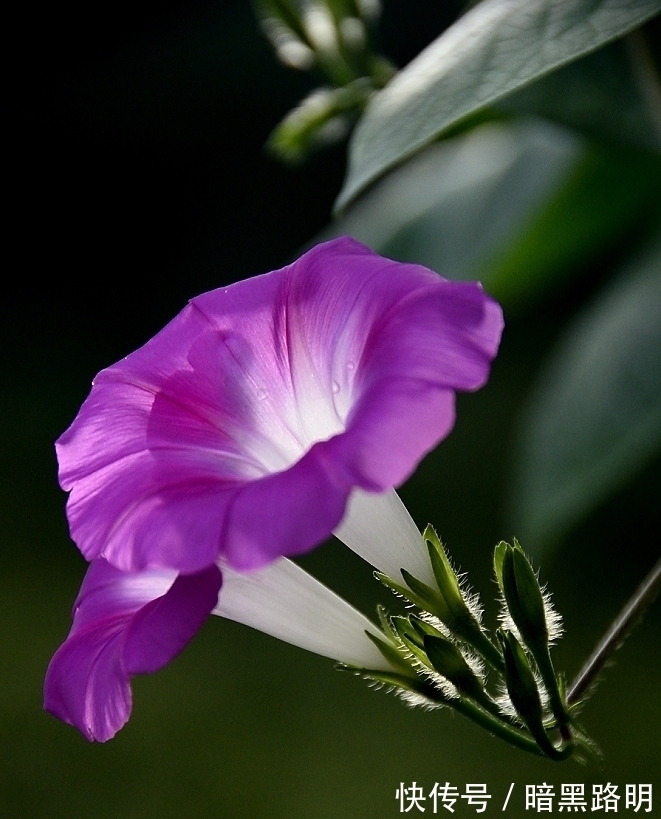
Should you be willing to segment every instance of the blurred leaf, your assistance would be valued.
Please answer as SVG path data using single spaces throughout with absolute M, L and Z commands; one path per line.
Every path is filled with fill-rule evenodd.
M 383 179 L 324 233 L 324 237 L 348 234 L 388 256 L 425 265 L 454 280 L 479 279 L 488 291 L 510 308 L 530 303 L 576 270 L 592 256 L 619 241 L 633 226 L 642 226 L 661 216 L 661 157 L 613 146 L 591 145 L 559 126 L 535 120 L 527 122 L 490 123 L 430 147 Z
M 533 552 L 560 536 L 645 466 L 661 447 L 661 236 L 647 252 L 626 268 L 611 287 L 568 330 L 544 371 L 523 423 L 520 453 L 516 466 L 513 523 Z
M 637 32 L 550 74 L 505 98 L 498 106 L 503 111 L 521 114 L 536 114 L 579 130 L 589 136 L 650 150 L 661 150 L 661 134 L 659 130 L 659 119 L 661 112 L 654 110 L 654 101 L 645 99 L 645 78 L 640 76 L 647 49 L 642 33 Z
M 476 277 L 485 283 L 490 291 L 511 308 L 526 303 L 548 291 L 551 286 L 569 275 L 597 253 L 604 253 L 634 226 L 640 228 L 661 218 L 661 157 L 640 152 L 621 149 L 617 146 L 590 145 L 583 153 L 562 184 L 536 212 L 532 212 L 524 230 L 507 245 L 500 246 L 484 267 L 476 272 Z
M 422 148 L 458 122 L 515 90 L 627 33 L 661 11 L 661 0 L 483 0 L 448 29 L 395 77 L 385 89 L 374 96 L 352 138 L 347 179 L 335 207 L 340 211 L 361 191 L 385 171 Z
M 475 279 L 478 273 L 487 270 L 497 251 L 511 246 L 513 240 L 527 228 L 532 218 L 562 186 L 583 158 L 585 150 L 583 141 L 560 127 L 533 121 L 517 123 L 490 123 L 432 146 L 382 180 L 328 229 L 325 236 L 348 234 L 386 255 L 402 260 L 423 264 L 451 279 Z M 491 282 L 483 278 L 484 286 L 492 293 Z M 493 271 L 500 276 L 500 267 L 494 262 Z

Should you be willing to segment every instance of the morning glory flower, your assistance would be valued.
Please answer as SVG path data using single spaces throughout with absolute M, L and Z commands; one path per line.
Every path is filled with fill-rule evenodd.
M 395 577 L 402 566 L 430 584 L 434 578 L 415 525 L 393 490 L 407 479 L 419 462 L 453 427 L 455 390 L 477 390 L 485 382 L 503 330 L 501 309 L 476 284 L 448 282 L 424 267 L 387 260 L 349 238 L 318 245 L 286 268 L 201 295 L 142 348 L 100 373 L 73 423 L 56 443 L 61 487 L 70 492 L 67 511 L 72 538 L 91 564 L 75 605 L 72 630 L 50 664 L 45 685 L 45 707 L 92 739 L 107 740 L 127 721 L 131 707 L 130 676 L 159 670 L 184 648 L 211 612 L 237 620 L 333 659 L 362 667 L 383 668 L 385 661 L 364 634 L 376 627 L 282 556 L 307 552 L 333 533 L 382 572 Z
M 424 267 L 387 260 L 347 237 L 319 245 L 285 268 L 200 295 L 145 346 L 100 373 L 74 422 L 56 443 L 61 486 L 70 492 L 67 511 L 72 537 L 87 560 L 102 558 L 125 573 L 164 568 L 191 576 L 215 565 L 219 557 L 236 570 L 254 570 L 282 556 L 310 551 L 342 523 L 350 499 L 383 494 L 405 481 L 423 456 L 448 434 L 453 424 L 455 390 L 475 390 L 485 383 L 502 331 L 502 310 L 477 284 L 446 281 Z
M 159 671 L 184 648 L 210 613 L 240 622 L 305 649 L 347 664 L 376 670 L 390 667 L 365 632 L 382 637 L 380 631 L 363 615 L 292 562 L 282 557 L 268 566 L 249 573 L 239 573 L 224 565 L 220 598 L 221 572 L 216 565 L 193 575 L 179 575 L 168 569 L 153 569 L 135 573 L 121 572 L 102 558 L 91 563 L 74 606 L 73 626 L 67 639 L 54 656 L 47 671 L 44 692 L 44 708 L 62 720 L 78 728 L 88 740 L 105 742 L 127 722 L 132 708 L 131 676 Z

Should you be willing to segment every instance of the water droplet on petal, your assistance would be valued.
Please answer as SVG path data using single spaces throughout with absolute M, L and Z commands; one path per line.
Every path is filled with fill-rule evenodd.
M 332 386 L 332 390 L 334 394 L 338 394 L 340 391 L 340 385 L 337 381 L 333 381 Z
M 259 389 L 257 393 L 257 399 L 261 401 L 265 400 L 268 396 L 268 394 L 267 390 L 263 389 Z
M 346 366 L 347 370 L 351 372 L 351 371 L 355 370 L 355 363 L 352 361 L 348 361 Z

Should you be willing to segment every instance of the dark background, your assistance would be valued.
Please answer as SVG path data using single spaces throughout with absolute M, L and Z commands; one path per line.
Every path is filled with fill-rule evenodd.
M 298 169 L 285 168 L 263 153 L 263 145 L 275 124 L 312 86 L 312 79 L 278 66 L 246 1 L 32 6 L 14 29 L 17 57 L 10 80 L 8 272 L 1 328 L 3 358 L 0 522 L 3 541 L 0 598 L 0 816 L 15 817 L 304 817 L 383 817 L 397 815 L 395 787 L 416 780 L 429 790 L 435 781 L 488 782 L 497 812 L 511 781 L 518 785 L 508 815 L 523 816 L 523 785 L 537 783 L 586 782 L 658 782 L 659 743 L 659 605 L 627 646 L 586 714 L 586 722 L 607 753 L 605 768 L 556 767 L 509 749 L 447 713 L 425 715 L 332 670 L 331 663 L 228 623 L 211 621 L 184 654 L 161 674 L 135 681 L 135 717 L 116 739 L 104 746 L 89 746 L 76 732 L 41 712 L 41 684 L 48 660 L 69 629 L 69 614 L 85 565 L 68 538 L 52 443 L 71 421 L 96 372 L 142 344 L 198 292 L 282 265 L 327 224 L 344 175 L 345 149 L 339 146 Z M 486 598 L 494 596 L 489 574 L 489 549 L 505 532 L 502 505 L 512 431 L 520 402 L 548 344 L 602 274 L 595 268 L 578 288 L 567 288 L 550 303 L 512 319 L 488 389 L 460 400 L 457 430 L 401 492 L 419 524 L 432 519 Z M 570 676 L 659 552 L 659 459 L 573 532 L 544 570 L 566 620 L 570 638 L 557 654 Z M 381 32 L 384 52 L 401 67 L 450 22 L 459 5 L 393 0 L 386 4 Z M 369 613 L 385 593 L 370 584 L 370 571 L 331 543 L 309 557 L 305 564 Z

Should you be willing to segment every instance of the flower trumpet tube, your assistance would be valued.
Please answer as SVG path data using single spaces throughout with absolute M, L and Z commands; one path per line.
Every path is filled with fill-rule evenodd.
M 288 559 L 280 558 L 268 566 L 251 572 L 239 572 L 223 566 L 223 590 L 212 613 L 242 623 L 286 642 L 345 664 L 372 669 L 388 670 L 389 666 L 365 632 L 383 638 L 381 631 L 367 618 L 336 594 Z
M 127 722 L 132 708 L 131 676 L 159 671 L 185 647 L 211 612 L 245 624 L 303 648 L 347 664 L 383 671 L 390 667 L 365 632 L 382 637 L 380 631 L 361 613 L 290 561 L 281 558 L 270 565 L 250 573 L 240 573 L 223 566 L 221 594 L 221 572 L 216 565 L 193 575 L 178 575 L 171 570 L 155 569 L 134 573 L 121 572 L 103 559 L 92 561 L 74 606 L 73 624 L 69 636 L 52 659 L 47 672 L 44 693 L 45 708 L 60 719 L 78 728 L 88 740 L 107 741 Z
M 318 245 L 288 267 L 199 296 L 142 348 L 100 373 L 74 421 L 57 443 L 60 483 L 70 494 L 66 508 L 72 537 L 87 560 L 102 558 L 124 572 L 161 568 L 192 575 L 214 565 L 220 557 L 236 570 L 253 570 L 283 555 L 297 555 L 315 547 L 341 525 L 351 495 L 383 493 L 403 483 L 426 453 L 448 434 L 454 422 L 454 396 L 456 390 L 475 390 L 485 383 L 502 331 L 502 310 L 477 284 L 446 281 L 424 267 L 387 260 L 348 237 Z
M 380 572 L 392 578 L 401 579 L 401 568 L 405 569 L 413 576 L 432 586 L 436 583 L 431 563 L 421 535 L 410 514 L 394 489 L 377 495 L 357 488 L 350 497 L 345 515 L 339 527 L 334 530 L 334 535 L 341 541 Z

